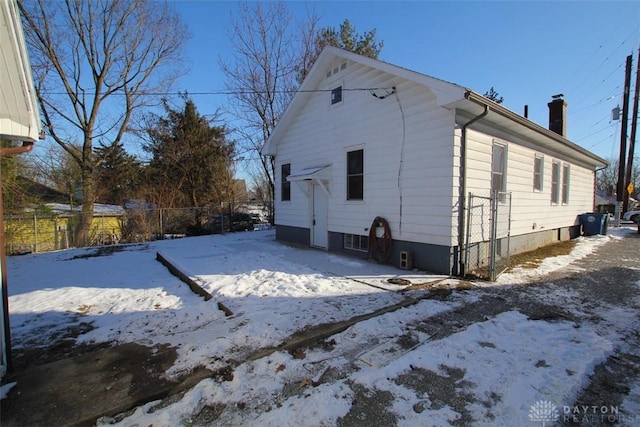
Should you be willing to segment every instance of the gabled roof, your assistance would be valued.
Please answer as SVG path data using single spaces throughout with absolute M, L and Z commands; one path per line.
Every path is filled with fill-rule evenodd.
M 338 58 L 355 62 L 427 87 L 436 97 L 436 101 L 439 106 L 459 112 L 472 118 L 478 116 L 487 108 L 488 112 L 484 120 L 508 131 L 534 140 L 542 147 L 580 161 L 593 167 L 606 166 L 608 162 L 547 128 L 543 127 L 512 111 L 465 87 L 378 60 L 366 57 L 328 45 L 323 50 L 314 64 L 261 151 L 262 155 L 275 155 L 277 151 L 275 145 L 295 118 L 297 112 L 309 99 L 324 77 L 324 70 Z
M 18 176 L 16 180 L 23 192 L 31 198 L 36 199 L 43 203 L 67 203 L 70 198 L 68 194 L 35 181 L 26 177 Z
M 126 212 L 124 208 L 118 205 L 111 205 L 95 203 L 94 204 L 93 212 L 94 216 L 124 216 Z M 49 208 L 54 213 L 63 216 L 71 216 L 69 215 L 77 214 L 82 211 L 82 205 L 76 206 L 72 206 L 68 204 L 58 203 L 48 203 L 44 205 Z

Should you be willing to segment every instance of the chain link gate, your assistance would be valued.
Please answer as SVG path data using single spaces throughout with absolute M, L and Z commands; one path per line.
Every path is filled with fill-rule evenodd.
M 492 281 L 493 281 L 509 267 L 510 256 L 511 193 L 494 191 L 487 195 L 469 193 L 469 199 L 467 215 L 466 242 L 464 253 L 464 262 L 468 273 Z

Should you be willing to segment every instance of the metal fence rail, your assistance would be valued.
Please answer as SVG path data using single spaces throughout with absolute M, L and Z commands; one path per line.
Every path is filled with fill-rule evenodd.
M 466 243 L 464 253 L 464 262 L 467 267 L 468 273 L 493 281 L 509 267 L 510 253 L 511 193 L 496 192 L 484 195 L 469 193 L 469 200 L 467 214 Z
M 212 208 L 151 208 L 143 206 L 128 208 L 119 213 L 94 213 L 89 233 L 89 246 L 110 244 L 143 242 L 178 236 L 219 233 L 226 232 L 226 227 L 230 215 L 241 212 L 253 215 L 254 220 L 264 226 L 268 224 L 270 210 L 262 204 L 254 202 L 235 202 Z M 82 218 L 82 212 L 61 213 L 30 212 L 19 215 L 4 215 L 5 241 L 7 254 L 14 254 L 49 251 L 77 247 L 73 232 Z

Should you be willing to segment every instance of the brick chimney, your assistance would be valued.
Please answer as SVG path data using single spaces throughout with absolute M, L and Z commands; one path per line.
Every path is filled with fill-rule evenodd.
M 549 128 L 550 130 L 559 134 L 565 138 L 567 134 L 566 130 L 567 112 L 567 103 L 563 100 L 564 95 L 562 94 L 552 95 L 552 101 L 548 103 L 549 111 Z

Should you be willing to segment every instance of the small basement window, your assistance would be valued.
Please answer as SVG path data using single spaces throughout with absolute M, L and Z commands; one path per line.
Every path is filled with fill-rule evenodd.
M 365 252 L 368 251 L 368 236 L 363 236 L 352 234 L 344 234 L 344 248 L 354 250 L 361 251 Z
M 331 105 L 334 105 L 339 103 L 342 102 L 342 90 L 343 92 L 342 86 L 339 86 L 331 90 Z

